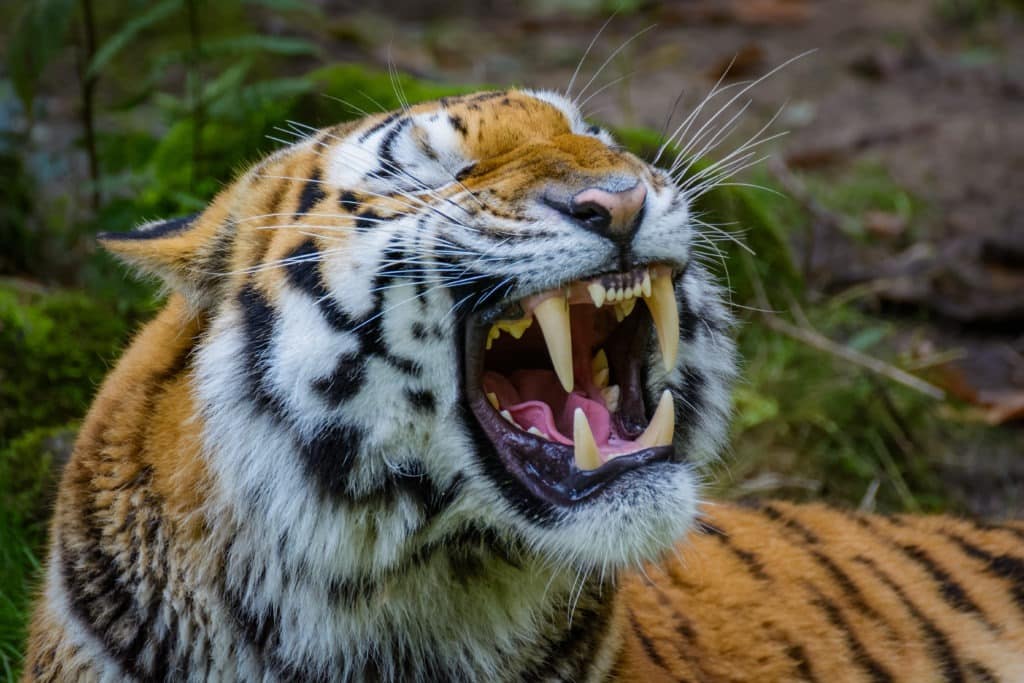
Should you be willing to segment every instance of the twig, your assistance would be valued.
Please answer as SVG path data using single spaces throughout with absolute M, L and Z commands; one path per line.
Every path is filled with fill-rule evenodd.
M 840 358 L 905 386 L 937 400 L 945 400 L 946 393 L 938 387 L 887 363 L 835 342 L 813 330 L 796 326 L 772 314 L 763 314 L 761 319 L 767 327 L 816 349 Z

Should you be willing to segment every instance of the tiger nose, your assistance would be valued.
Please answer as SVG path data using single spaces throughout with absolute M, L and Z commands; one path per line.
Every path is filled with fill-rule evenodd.
M 639 226 L 643 211 L 647 193 L 645 185 L 638 181 L 632 188 L 620 191 L 610 191 L 597 187 L 587 188 L 575 194 L 570 200 L 568 210 L 569 215 L 587 229 L 607 237 L 617 242 L 627 242 L 631 240 Z

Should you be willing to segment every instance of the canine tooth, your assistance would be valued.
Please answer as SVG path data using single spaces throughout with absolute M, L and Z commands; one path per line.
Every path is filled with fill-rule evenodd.
M 545 437 L 544 433 L 535 426 L 531 426 L 527 431 L 529 433 L 536 436 Z
M 649 424 L 641 436 L 637 439 L 637 443 L 646 448 L 671 445 L 674 432 L 675 420 L 673 399 L 670 391 L 666 389 L 662 394 L 654 414 Z
M 652 284 L 652 294 L 645 301 L 651 313 L 655 326 L 664 365 L 666 372 L 670 371 L 675 367 L 677 358 L 679 342 L 679 321 L 678 304 L 675 296 L 671 277 L 667 274 L 662 274 L 655 278 Z
M 499 410 L 499 402 L 495 392 L 490 392 L 485 395 L 488 401 L 495 410 Z
M 599 308 L 604 304 L 606 296 L 606 291 L 603 285 L 599 283 L 591 283 L 587 288 L 595 307 Z
M 578 468 L 582 470 L 594 470 L 602 464 L 597 446 L 584 411 L 580 408 L 576 408 L 574 415 L 573 439 L 574 447 L 574 459 Z
M 641 283 L 641 291 L 643 296 L 647 297 L 651 296 L 652 290 L 652 286 L 651 277 L 649 271 L 645 270 L 642 282 Z
M 594 372 L 593 379 L 594 384 L 599 388 L 603 388 L 608 385 L 609 377 L 609 370 L 606 368 Z
M 567 393 L 572 392 L 574 384 L 572 349 L 568 300 L 561 296 L 553 296 L 536 305 L 533 311 L 541 330 L 555 371 L 562 386 Z
M 619 385 L 614 385 L 603 388 L 601 391 L 602 397 L 609 412 L 614 413 L 618 411 L 621 391 Z
M 630 315 L 635 308 L 636 300 L 632 298 L 619 302 L 615 306 L 615 312 L 618 323 L 620 322 Z

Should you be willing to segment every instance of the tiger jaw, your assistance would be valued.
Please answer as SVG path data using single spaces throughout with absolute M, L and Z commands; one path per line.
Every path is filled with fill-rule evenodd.
M 467 326 L 467 393 L 471 408 L 506 469 L 540 499 L 565 506 L 595 495 L 622 473 L 651 463 L 673 460 L 674 402 L 671 393 L 665 389 L 652 412 L 644 406 L 643 363 L 653 327 L 666 373 L 676 366 L 679 342 L 679 315 L 671 267 L 657 265 L 580 280 L 517 301 Z

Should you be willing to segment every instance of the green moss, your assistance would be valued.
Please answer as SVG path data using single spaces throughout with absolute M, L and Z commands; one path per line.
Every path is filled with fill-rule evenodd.
M 80 417 L 87 407 L 97 387 L 140 317 L 149 313 L 147 309 L 126 310 L 110 299 L 100 298 L 94 293 L 59 291 L 42 295 L 26 293 L 7 286 L 0 286 L 0 448 L 27 430 L 64 423 Z

